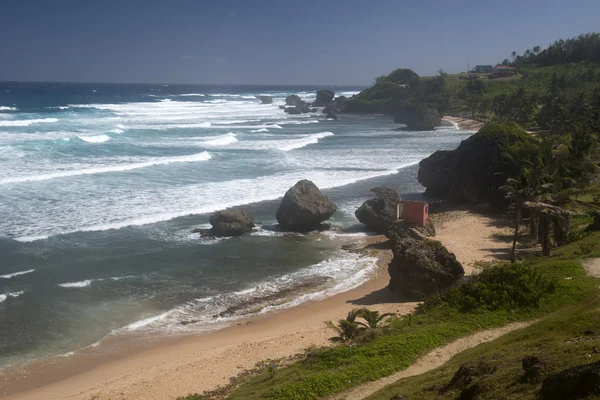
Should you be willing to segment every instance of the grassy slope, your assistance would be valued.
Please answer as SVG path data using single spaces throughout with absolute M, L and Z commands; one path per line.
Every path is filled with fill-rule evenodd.
M 340 392 L 361 383 L 390 375 L 407 367 L 419 356 L 434 348 L 478 330 L 503 325 L 509 322 L 539 317 L 596 298 L 598 290 L 595 282 L 584 275 L 579 258 L 600 256 L 600 234 L 595 234 L 557 250 L 552 258 L 533 258 L 526 263 L 533 266 L 545 277 L 558 279 L 559 285 L 554 293 L 543 298 L 539 308 L 514 310 L 510 312 L 502 311 L 480 311 L 473 313 L 464 313 L 451 309 L 440 309 L 395 321 L 386 335 L 365 346 L 352 348 L 344 346 L 313 352 L 304 360 L 282 369 L 271 379 L 266 372 L 248 381 L 232 393 L 231 399 L 316 399 Z
M 461 390 L 450 390 L 442 395 L 436 390 L 426 389 L 448 384 L 460 365 L 466 362 L 477 361 L 483 357 L 498 368 L 486 382 L 483 398 L 492 399 L 516 398 L 523 399 L 537 399 L 540 384 L 529 384 L 520 382 L 523 372 L 520 361 L 526 356 L 535 355 L 548 362 L 548 373 L 557 372 L 565 368 L 598 360 L 600 356 L 600 301 L 597 295 L 590 296 L 583 293 L 598 292 L 597 280 L 585 277 L 580 260 L 590 257 L 600 257 L 600 234 L 596 233 L 555 251 L 552 257 L 529 259 L 527 263 L 561 278 L 565 282 L 580 282 L 570 289 L 583 291 L 577 297 L 584 298 L 581 302 L 560 308 L 557 312 L 526 329 L 509 334 L 502 338 L 461 353 L 442 367 L 428 373 L 399 381 L 370 396 L 369 399 L 387 399 L 399 393 L 409 398 L 430 399 L 456 399 Z M 595 335 L 583 335 L 587 331 L 595 332 Z M 552 301 L 561 301 L 558 297 Z M 570 303 L 569 299 L 563 299 Z

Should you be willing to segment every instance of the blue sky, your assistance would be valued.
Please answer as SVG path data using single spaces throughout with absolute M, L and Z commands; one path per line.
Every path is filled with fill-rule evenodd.
M 544 47 L 554 40 L 599 30 L 600 0 L 484 0 L 478 1 L 456 0 L 331 0 L 327 1 L 175 0 L 106 0 L 102 1 L 64 0 L 19 0 L 3 2 L 0 14 L 0 80 L 111 82 L 237 84 L 371 84 L 375 77 L 399 67 L 411 68 L 421 75 L 433 74 L 440 68 L 452 73 L 465 70 L 469 61 L 471 65 L 499 62 L 513 51 L 521 52 L 536 45 Z

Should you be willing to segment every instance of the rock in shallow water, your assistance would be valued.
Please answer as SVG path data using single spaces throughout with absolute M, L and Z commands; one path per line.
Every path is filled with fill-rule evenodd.
M 208 230 L 198 229 L 194 230 L 195 233 L 199 233 L 203 236 L 225 237 L 234 236 L 238 236 L 251 231 L 254 226 L 254 222 L 253 217 L 246 213 L 241 211 L 227 210 L 214 212 L 209 221 L 212 226 L 212 228 Z
M 395 190 L 385 187 L 377 187 L 370 190 L 375 193 L 376 198 L 365 201 L 355 212 L 355 216 L 359 221 L 367 226 L 367 229 L 371 231 L 385 233 L 388 229 L 396 220 L 397 207 L 396 205 L 400 198 L 399 194 Z
M 337 206 L 321 193 L 317 186 L 312 182 L 308 180 L 301 180 L 295 184 L 292 188 L 287 191 L 276 214 L 276 218 L 282 229 L 289 231 L 306 232 L 319 229 L 321 223 L 329 219 L 333 213 L 337 210 Z
M 333 99 L 335 95 L 336 94 L 332 91 L 328 90 L 319 90 L 317 93 L 315 103 L 314 101 L 314 106 L 317 107 L 321 107 L 325 106 L 330 103 Z

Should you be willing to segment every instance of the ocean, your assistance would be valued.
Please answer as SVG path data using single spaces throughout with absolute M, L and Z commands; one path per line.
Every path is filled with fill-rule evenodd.
M 315 99 L 317 87 L 90 84 L 58 83 L 0 83 L 0 367 L 72 353 L 114 335 L 184 335 L 212 331 L 245 317 L 327 296 L 360 285 L 374 269 L 375 259 L 340 250 L 339 239 L 366 236 L 353 213 L 371 194 L 368 189 L 383 185 L 393 187 L 405 198 L 421 198 L 423 190 L 416 180 L 418 161 L 437 150 L 454 148 L 471 133 L 448 124 L 432 132 L 399 131 L 388 116 L 341 115 L 338 120 L 328 120 L 320 113 L 289 115 L 279 108 L 287 95 L 296 94 L 308 102 Z M 298 180 L 311 179 L 339 208 L 330 221 L 334 231 L 305 235 L 279 233 L 274 228 L 279 200 Z M 206 227 L 211 212 L 232 207 L 248 212 L 260 223 L 250 235 L 225 239 L 201 238 L 191 230 Z M 331 87 L 339 95 L 351 96 L 362 89 L 358 87 Z M 258 95 L 273 95 L 273 104 L 259 104 Z

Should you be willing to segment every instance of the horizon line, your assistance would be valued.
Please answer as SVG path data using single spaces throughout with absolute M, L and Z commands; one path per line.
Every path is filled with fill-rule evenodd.
M 169 83 L 159 82 L 155 83 L 131 82 L 122 82 L 78 81 L 65 81 L 43 80 L 0 80 L 0 84 L 13 83 L 26 83 L 71 84 L 100 84 L 107 85 L 105 84 L 126 85 L 157 85 L 168 86 L 172 85 L 177 86 L 187 85 L 202 86 L 256 86 L 279 87 L 283 86 L 288 87 L 304 87 L 308 86 L 339 87 L 371 87 L 367 84 L 266 84 L 258 83 L 254 84 L 230 83 Z

